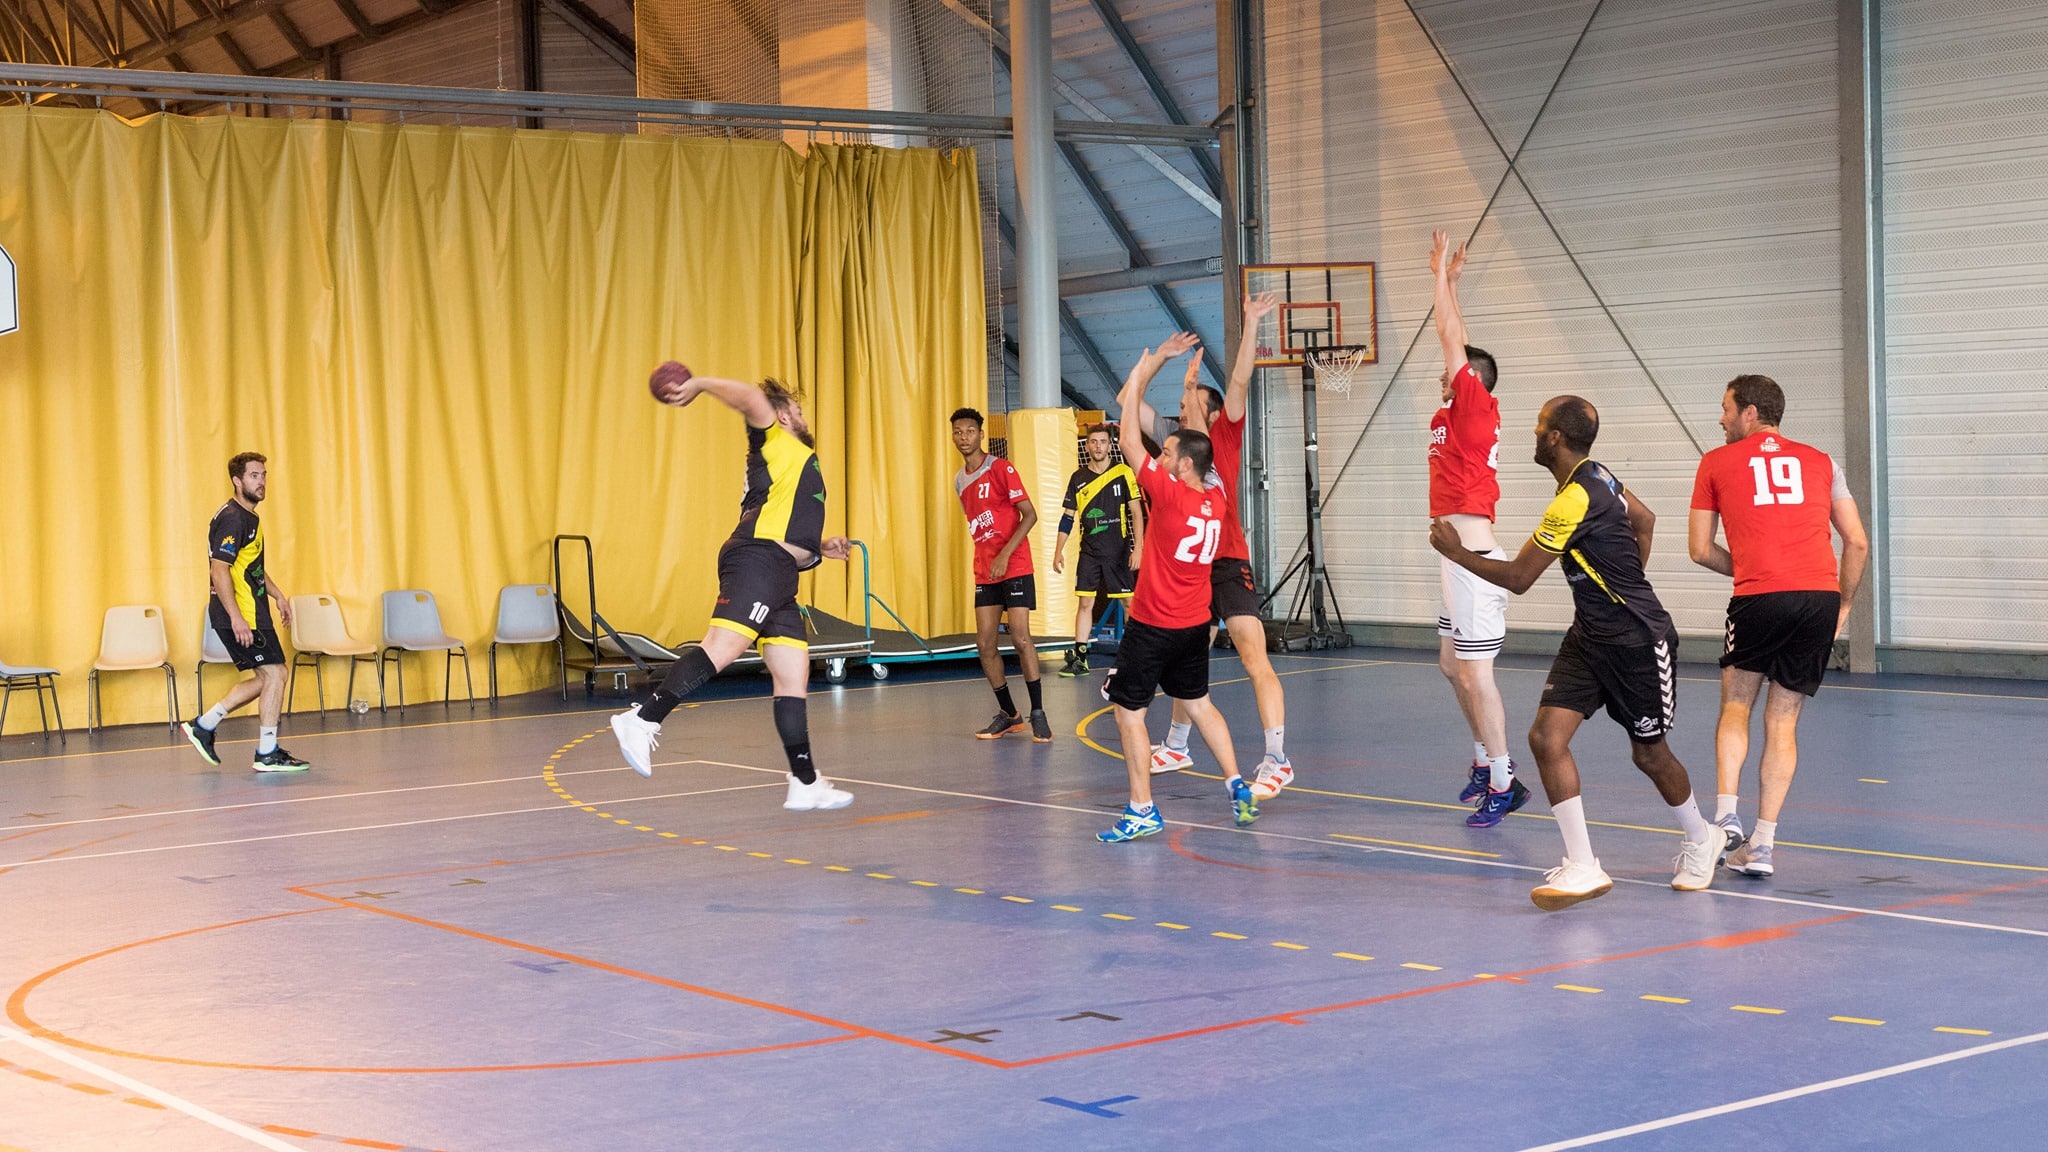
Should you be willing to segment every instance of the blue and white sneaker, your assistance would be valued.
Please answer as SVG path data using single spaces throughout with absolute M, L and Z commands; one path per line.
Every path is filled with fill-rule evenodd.
M 1258 806 L 1249 784 L 1240 776 L 1231 778 L 1228 785 L 1231 798 L 1231 806 L 1233 819 L 1238 826 L 1247 826 L 1255 821 L 1259 814 Z
M 1117 823 L 1110 829 L 1097 833 L 1097 840 L 1106 843 L 1120 843 L 1159 833 L 1163 828 L 1163 820 L 1156 805 L 1149 811 L 1141 814 L 1134 807 L 1127 805 Z
M 1489 789 L 1475 811 L 1466 818 L 1467 825 L 1476 828 L 1489 828 L 1500 824 L 1506 815 L 1515 812 L 1525 805 L 1530 795 L 1530 790 L 1518 779 L 1511 778 L 1509 789 L 1497 792 Z
M 1459 793 L 1458 798 L 1461 803 L 1472 804 L 1487 794 L 1490 789 L 1491 768 L 1489 764 L 1472 764 L 1467 785 Z

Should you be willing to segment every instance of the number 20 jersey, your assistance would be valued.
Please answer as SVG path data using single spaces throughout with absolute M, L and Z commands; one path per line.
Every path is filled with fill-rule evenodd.
M 1211 571 L 1223 533 L 1224 493 L 1220 487 L 1199 489 L 1188 486 L 1159 468 L 1156 459 L 1147 458 L 1137 467 L 1138 484 L 1150 503 L 1142 561 L 1128 615 L 1154 627 L 1176 629 L 1211 623 Z
M 1835 591 L 1838 586 L 1836 559 L 1830 536 L 1832 500 L 1849 496 L 1843 473 L 1827 454 L 1770 430 L 1707 452 L 1697 471 L 1691 508 L 1717 513 L 1722 520 L 1734 569 L 1734 595 L 1741 596 L 1788 591 Z

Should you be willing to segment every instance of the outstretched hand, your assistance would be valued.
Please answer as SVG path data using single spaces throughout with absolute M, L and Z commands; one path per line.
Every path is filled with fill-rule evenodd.
M 1242 298 L 1243 325 L 1247 332 L 1255 328 L 1257 322 L 1278 309 L 1279 303 L 1277 294 L 1269 291 L 1260 294 L 1256 297 L 1248 294 Z
M 1193 332 L 1176 332 L 1159 346 L 1156 355 L 1160 363 L 1173 359 L 1198 347 L 1201 339 Z M 1147 355 L 1154 354 L 1149 349 Z
M 1433 275 L 1452 281 L 1457 279 L 1466 261 L 1467 255 L 1466 244 L 1460 243 L 1455 250 L 1451 249 L 1448 234 L 1440 229 L 1432 231 L 1432 246 L 1429 265 Z
M 1441 519 L 1433 519 L 1430 528 L 1430 542 L 1435 551 L 1449 558 L 1465 550 L 1456 529 L 1448 521 Z

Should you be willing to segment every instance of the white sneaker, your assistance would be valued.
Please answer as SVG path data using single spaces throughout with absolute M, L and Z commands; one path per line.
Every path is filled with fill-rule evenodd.
M 1253 796 L 1260 801 L 1270 800 L 1293 782 L 1295 773 L 1290 763 L 1278 762 L 1268 755 L 1261 762 L 1250 788 Z
M 1612 881 L 1596 860 L 1589 865 L 1576 865 L 1567 858 L 1559 867 L 1546 872 L 1546 882 L 1531 891 L 1532 902 L 1545 911 L 1556 911 L 1605 894 L 1612 888 Z
M 850 804 L 854 798 L 850 792 L 834 788 L 828 779 L 820 775 L 813 783 L 805 785 L 792 774 L 788 779 L 788 791 L 783 808 L 794 811 L 825 810 L 842 808 Z
M 660 725 L 640 718 L 636 706 L 613 716 L 611 724 L 623 755 L 629 766 L 642 777 L 651 777 L 651 757 L 656 747 Z
M 1150 763 L 1151 774 L 1162 774 L 1192 767 L 1194 762 L 1189 752 L 1173 750 L 1162 744 L 1153 746 Z
M 1673 889 L 1683 891 L 1705 891 L 1711 884 L 1725 841 L 1722 829 L 1710 826 L 1708 839 L 1699 842 L 1683 841 L 1680 852 L 1673 860 L 1675 873 L 1670 885 Z

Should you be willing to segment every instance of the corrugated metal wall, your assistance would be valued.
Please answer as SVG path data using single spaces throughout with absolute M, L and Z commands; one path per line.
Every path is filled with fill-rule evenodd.
M 1638 0 L 1595 7 L 1591 0 L 1415 0 L 1271 0 L 1264 8 L 1267 260 L 1379 260 L 1381 364 L 1361 376 L 1350 397 L 1320 406 L 1328 549 L 1333 584 L 1348 619 L 1428 626 L 1438 602 L 1437 559 L 1426 543 L 1426 445 L 1442 358 L 1427 322 L 1429 229 L 1476 233 L 1462 291 L 1472 340 L 1499 356 L 1503 421 L 1500 539 L 1512 551 L 1530 534 L 1555 485 L 1529 458 L 1536 411 L 1548 396 L 1576 392 L 1598 405 L 1604 422 L 1596 451 L 1660 516 L 1650 576 L 1685 634 L 1719 637 L 1729 584 L 1686 559 L 1687 502 L 1700 450 L 1719 444 L 1718 403 L 1726 380 L 1741 372 L 1767 372 L 1788 388 L 1787 432 L 1836 453 L 1842 450 L 1834 4 L 1828 0 Z M 1303 539 L 1298 377 L 1268 370 L 1276 575 Z M 1511 629 L 1562 629 L 1571 619 L 1568 592 L 1553 576 L 1512 607 Z M 1501 178 L 1523 139 L 1520 180 Z
M 1893 643 L 1928 647 L 2048 651 L 2048 388 L 2043 385 L 2044 352 L 2048 352 L 2048 11 L 2040 3 L 2009 0 L 1886 0 L 1882 22 L 1887 366 Z

